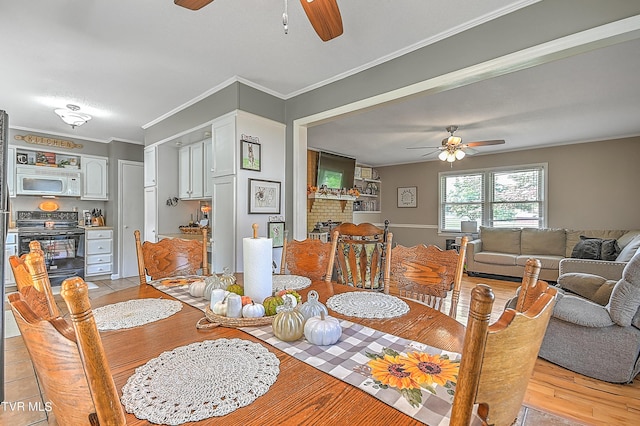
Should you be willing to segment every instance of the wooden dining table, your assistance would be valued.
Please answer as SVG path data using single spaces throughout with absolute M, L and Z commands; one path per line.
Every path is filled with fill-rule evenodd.
M 325 425 L 349 424 L 354 425 L 380 423 L 398 425 L 409 425 L 422 423 L 361 390 L 313 367 L 265 343 L 240 329 L 221 327 L 204 330 L 197 329 L 196 324 L 204 315 L 203 311 L 186 304 L 181 311 L 167 318 L 133 328 L 101 332 L 102 343 L 116 384 L 121 396 L 123 387 L 136 368 L 165 352 L 191 343 L 222 338 L 238 338 L 260 343 L 277 356 L 280 362 L 280 372 L 276 381 L 266 393 L 247 406 L 236 410 L 222 417 L 214 417 L 191 424 L 204 425 L 224 424 L 229 425 L 280 425 L 284 424 Z M 368 319 L 349 317 L 330 311 L 330 315 L 352 321 L 383 332 L 453 352 L 461 352 L 466 327 L 450 317 L 425 305 L 405 299 L 410 308 L 409 312 L 399 317 L 386 319 Z M 137 298 L 172 298 L 150 285 L 145 285 L 118 291 L 92 300 L 92 308 Z M 316 290 L 322 303 L 335 294 L 358 290 L 344 285 L 320 281 L 312 283 L 310 287 L 298 291 L 305 301 L 309 290 Z M 149 421 L 138 419 L 132 414 L 127 414 L 127 425 L 150 425 Z

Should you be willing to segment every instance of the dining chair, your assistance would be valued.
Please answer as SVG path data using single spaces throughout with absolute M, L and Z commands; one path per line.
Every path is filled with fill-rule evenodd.
M 37 311 L 43 318 L 51 318 L 59 316 L 60 313 L 54 298 L 46 268 L 45 262 L 36 261 L 35 259 L 44 258 L 44 253 L 38 240 L 29 242 L 30 253 L 26 253 L 19 257 L 14 255 L 9 257 L 9 263 L 14 275 L 18 291 L 26 294 L 32 291 L 37 291 L 38 295 L 34 295 L 40 302 Z
M 468 425 L 473 415 L 475 403 L 477 405 L 477 414 L 485 424 L 512 425 L 516 421 L 537 357 L 556 299 L 557 291 L 542 281 L 535 281 L 539 295 L 535 300 L 531 300 L 527 309 L 522 312 L 507 308 L 496 322 L 489 325 L 494 299 L 493 289 L 484 284 L 477 284 L 471 294 L 470 308 L 453 405 L 450 425 Z
M 329 263 L 332 257 L 332 244 L 328 242 L 323 242 L 317 239 L 306 239 L 301 241 L 293 239 L 289 240 L 285 237 L 283 245 L 280 267 L 280 274 L 284 274 L 288 273 L 307 277 L 314 281 L 324 281 Z
M 200 270 L 202 275 L 209 275 L 207 249 L 208 243 L 207 228 L 202 227 L 202 240 L 189 240 L 178 238 L 166 238 L 154 243 L 149 241 L 141 242 L 139 230 L 134 230 L 140 285 L 147 284 L 147 275 L 153 280 L 184 275 L 196 275 Z
M 332 254 L 324 280 L 328 282 L 332 279 L 333 269 L 335 263 L 337 275 L 337 282 L 365 289 L 388 292 L 388 285 L 390 277 L 390 256 L 393 234 L 388 231 L 388 221 L 386 221 L 384 230 L 370 223 L 355 224 L 351 223 L 343 223 L 335 227 L 332 233 L 331 250 Z
M 12 311 L 28 351 L 46 400 L 51 402 L 52 413 L 59 425 L 125 425 L 125 417 L 95 322 L 88 297 L 88 286 L 80 277 L 66 279 L 62 284 L 61 295 L 68 307 L 71 324 L 58 314 L 50 317 L 47 311 L 42 309 L 44 295 L 34 289 L 36 282 L 8 296 Z M 24 257 L 24 262 L 31 270 L 40 270 L 46 268 L 42 252 L 32 251 Z
M 455 319 L 457 315 L 457 308 L 464 269 L 466 248 L 468 239 L 465 235 L 461 240 L 459 250 L 442 250 L 434 245 L 427 246 L 422 244 L 411 247 L 398 245 L 391 250 L 389 287 L 391 292 L 403 297 L 414 299 L 442 312 L 447 295 L 451 292 L 451 301 L 448 315 Z

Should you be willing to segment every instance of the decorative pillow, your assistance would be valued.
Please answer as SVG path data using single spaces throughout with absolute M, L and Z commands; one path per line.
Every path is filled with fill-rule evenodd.
M 521 235 L 521 254 L 542 255 L 565 256 L 565 251 L 566 233 L 564 229 L 543 229 L 523 228 Z
M 482 240 L 483 251 L 516 254 L 520 254 L 521 228 L 502 228 L 480 227 L 480 237 Z
M 580 235 L 581 241 L 576 244 L 572 252 L 571 257 L 575 258 L 586 259 L 603 260 L 612 261 L 617 259 L 620 249 L 615 239 L 608 239 L 592 238 Z
M 638 235 L 625 245 L 617 257 L 615 261 L 622 262 L 626 262 L 630 261 L 633 256 L 640 248 L 640 235 Z
M 616 284 L 613 289 L 609 303 L 607 306 L 612 320 L 617 324 L 624 327 L 631 325 L 634 318 L 640 306 L 640 254 L 636 254 L 626 266 L 624 269 L 622 278 Z

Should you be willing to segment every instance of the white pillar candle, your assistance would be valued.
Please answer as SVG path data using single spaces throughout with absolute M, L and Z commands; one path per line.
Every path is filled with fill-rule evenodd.
M 234 318 L 238 318 L 242 317 L 242 305 L 241 296 L 234 294 L 229 294 L 227 297 L 227 317 Z

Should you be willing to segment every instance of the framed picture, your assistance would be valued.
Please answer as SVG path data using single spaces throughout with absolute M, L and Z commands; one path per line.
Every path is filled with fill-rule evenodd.
M 280 203 L 281 183 L 276 181 L 272 181 L 253 179 L 249 179 L 249 214 L 280 214 Z
M 273 239 L 273 247 L 282 247 L 284 242 L 284 230 L 285 222 L 268 222 L 268 232 L 267 237 Z
M 417 207 L 417 187 L 413 186 L 414 187 L 397 187 L 397 207 L 400 208 L 413 207 Z
M 241 140 L 241 169 L 252 170 L 257 171 L 261 171 L 261 147 L 260 143 L 245 140 Z

